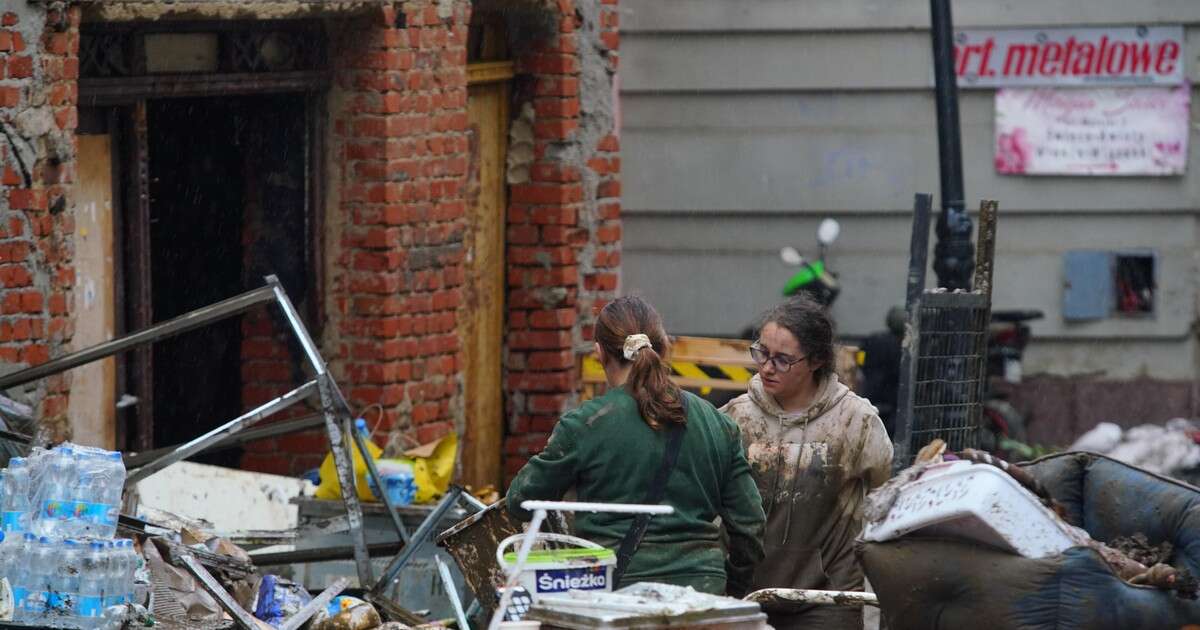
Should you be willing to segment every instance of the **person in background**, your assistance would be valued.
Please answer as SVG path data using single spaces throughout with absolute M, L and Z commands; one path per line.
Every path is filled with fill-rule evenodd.
M 876 407 L 889 437 L 894 435 L 899 382 L 899 368 L 906 318 L 906 313 L 903 307 L 896 306 L 889 310 L 886 319 L 887 330 L 875 333 L 865 338 L 861 346 L 862 358 L 861 370 L 863 377 L 861 394 Z
M 701 592 L 743 594 L 763 553 L 761 538 L 765 520 L 762 502 L 745 457 L 737 425 L 704 400 L 682 390 L 672 382 L 664 359 L 670 348 L 658 314 L 652 306 L 638 297 L 622 297 L 602 308 L 595 327 L 596 352 L 604 368 L 609 388 L 605 394 L 562 416 L 544 450 L 519 471 L 507 492 L 507 509 L 525 521 L 532 516 L 520 507 L 524 500 L 558 500 L 573 487 L 579 501 L 606 503 L 664 503 L 674 508 L 673 514 L 652 517 L 640 542 L 633 528 L 634 515 L 602 513 L 578 513 L 574 533 L 618 552 L 617 587 L 648 581 L 690 586 Z M 722 546 L 719 517 L 729 537 L 728 551 Z M 660 470 L 665 470 L 665 487 L 652 488 Z M 621 549 L 633 553 L 625 560 Z
M 834 325 L 826 309 L 807 297 L 797 297 L 768 311 L 762 319 L 758 339 L 751 347 L 752 357 L 759 367 L 746 393 L 721 409 L 740 425 L 754 476 L 762 495 L 767 519 L 764 543 L 767 559 L 757 567 L 751 586 L 753 590 L 772 587 L 829 590 L 863 590 L 864 578 L 853 554 L 853 542 L 863 528 L 862 507 L 867 491 L 882 484 L 890 474 L 893 448 L 874 406 L 840 383 L 834 371 Z M 814 606 L 795 613 L 770 615 L 769 624 L 778 629 L 862 630 L 862 608 Z

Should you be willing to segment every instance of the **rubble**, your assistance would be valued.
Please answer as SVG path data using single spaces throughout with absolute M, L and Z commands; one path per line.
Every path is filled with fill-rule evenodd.
M 1145 424 L 1125 430 L 1113 423 L 1102 423 L 1076 440 L 1069 450 L 1094 452 L 1154 472 L 1193 482 L 1200 480 L 1200 436 L 1200 424 L 1183 418 L 1169 420 L 1165 425 Z

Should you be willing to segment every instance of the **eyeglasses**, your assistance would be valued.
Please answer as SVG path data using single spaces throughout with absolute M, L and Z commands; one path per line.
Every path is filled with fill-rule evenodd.
M 750 353 L 752 358 L 760 367 L 764 367 L 769 362 L 777 372 L 788 372 L 792 366 L 806 360 L 807 356 L 795 358 L 785 354 L 776 354 L 772 355 L 768 350 L 757 344 L 750 345 Z

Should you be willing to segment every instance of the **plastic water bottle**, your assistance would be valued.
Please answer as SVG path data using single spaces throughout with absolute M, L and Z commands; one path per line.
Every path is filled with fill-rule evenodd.
M 3 479 L 3 493 L 2 512 L 0 512 L 0 529 L 7 533 L 19 533 L 27 531 L 30 506 L 31 478 L 28 464 L 25 458 L 14 457 L 10 460 Z
M 64 538 L 72 534 L 70 521 L 75 517 L 75 488 L 78 478 L 74 450 L 70 448 L 59 448 L 48 455 L 38 504 L 39 510 L 33 531 L 47 537 Z
M 48 603 L 48 609 L 61 616 L 71 617 L 77 615 L 81 580 L 80 565 L 82 553 L 82 549 L 76 540 L 68 539 L 59 546 Z
M 34 619 L 43 616 L 47 613 L 47 607 L 51 599 L 50 594 L 56 588 L 54 584 L 58 561 L 57 549 L 50 539 L 44 536 L 38 539 L 31 555 L 31 561 L 28 568 L 28 576 L 26 604 L 26 619 Z
M 84 627 L 92 627 L 99 624 L 104 612 L 106 591 L 112 587 L 114 573 L 112 564 L 113 554 L 104 541 L 93 541 L 87 547 L 79 564 L 80 570 L 79 578 L 80 582 L 77 614 L 82 618 Z
M 103 506 L 103 513 L 97 513 L 95 520 L 98 526 L 96 535 L 102 538 L 111 538 L 116 534 L 126 476 L 126 471 L 121 454 L 117 452 L 108 452 L 103 462 L 103 480 L 102 491 L 95 500 Z
M 111 541 L 108 549 L 110 569 L 107 581 L 104 604 L 105 608 L 125 604 L 125 584 L 124 577 L 128 562 L 124 553 L 123 540 Z
M 26 533 L 18 540 L 13 542 L 14 549 L 13 554 L 14 561 L 9 574 L 10 584 L 13 590 L 14 615 L 17 620 L 23 620 L 27 618 L 27 601 L 30 589 L 29 590 L 31 567 L 31 562 L 37 539 L 33 534 Z
M 14 565 L 14 549 L 15 545 L 11 539 L 6 543 L 6 537 L 3 532 L 0 532 L 0 577 L 5 577 L 9 578 L 11 588 L 12 582 L 11 572 Z
M 123 559 L 119 576 L 119 584 L 122 603 L 130 603 L 134 602 L 136 575 L 141 566 L 143 559 L 134 548 L 134 541 L 124 538 L 121 542 L 121 555 Z

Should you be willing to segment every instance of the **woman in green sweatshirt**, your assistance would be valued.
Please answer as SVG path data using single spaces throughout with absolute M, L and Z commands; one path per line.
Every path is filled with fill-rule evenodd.
M 679 389 L 669 378 L 669 368 L 664 359 L 669 347 L 658 313 L 647 302 L 635 297 L 623 297 L 607 305 L 599 314 L 595 330 L 596 348 L 610 388 L 606 394 L 563 415 L 545 448 L 518 473 L 507 493 L 508 510 L 527 521 L 531 514 L 519 507 L 524 500 L 559 500 L 573 487 L 579 501 L 606 503 L 643 503 L 655 476 L 663 466 L 667 446 L 675 431 L 680 431 L 677 460 L 668 474 L 661 502 L 674 508 L 673 514 L 653 517 L 618 586 L 644 581 L 690 586 L 702 592 L 743 595 L 758 562 L 763 558 L 762 535 L 765 519 L 760 497 L 743 450 L 738 426 L 702 399 Z M 633 523 L 633 514 L 579 513 L 575 521 L 575 534 L 616 551 Z M 728 533 L 728 551 L 722 546 L 718 517 Z

